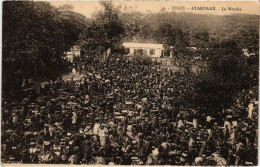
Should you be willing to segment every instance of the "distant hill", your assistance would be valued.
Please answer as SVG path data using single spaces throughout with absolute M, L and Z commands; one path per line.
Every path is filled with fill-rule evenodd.
M 127 31 L 125 39 L 127 41 L 132 40 L 147 41 L 151 41 L 159 43 L 162 42 L 165 37 L 167 32 L 169 37 L 168 42 L 171 38 L 175 38 L 173 34 L 178 34 L 183 33 L 181 38 L 186 42 L 188 46 L 195 46 L 204 45 L 209 41 L 215 41 L 220 42 L 228 40 L 232 40 L 238 43 L 239 46 L 247 48 L 250 47 L 258 51 L 258 36 L 259 16 L 255 15 L 242 14 L 222 15 L 207 15 L 186 13 L 166 12 L 150 14 L 145 14 L 137 12 L 133 13 L 123 13 L 121 17 L 124 20 L 126 29 Z M 166 29 L 163 33 L 158 30 L 168 26 L 169 31 Z M 178 42 L 178 39 L 173 40 L 174 43 Z

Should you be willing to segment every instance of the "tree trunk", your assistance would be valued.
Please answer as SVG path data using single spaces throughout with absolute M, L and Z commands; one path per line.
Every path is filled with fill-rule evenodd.
M 111 55 L 111 48 L 110 46 L 107 50 L 107 57 L 108 59 Z
M 103 55 L 102 61 L 103 63 L 107 62 L 108 59 L 111 55 L 111 47 L 110 47 L 106 50 L 104 50 Z

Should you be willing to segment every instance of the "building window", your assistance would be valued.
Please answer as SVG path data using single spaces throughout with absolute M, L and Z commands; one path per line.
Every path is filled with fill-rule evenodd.
M 143 49 L 134 49 L 134 56 L 143 56 L 145 53 Z
M 126 54 L 129 54 L 130 52 L 130 48 L 126 48 Z
M 150 55 L 155 55 L 155 49 L 151 49 L 150 51 Z
M 134 49 L 134 55 L 135 57 L 137 53 L 137 49 Z

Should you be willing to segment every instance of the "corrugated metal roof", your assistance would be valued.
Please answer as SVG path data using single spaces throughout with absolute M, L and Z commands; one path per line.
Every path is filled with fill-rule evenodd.
M 125 43 L 121 44 L 125 47 L 130 48 L 148 48 L 159 49 L 163 49 L 163 44 L 146 43 Z

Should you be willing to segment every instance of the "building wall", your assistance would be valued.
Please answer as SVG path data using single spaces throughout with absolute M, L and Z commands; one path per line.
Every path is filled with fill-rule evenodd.
M 161 49 L 155 49 L 155 55 L 151 56 L 154 57 L 161 57 L 162 51 Z
M 128 54 L 133 55 L 134 55 L 134 48 L 128 48 L 130 49 L 130 53 Z
M 159 57 L 157 58 L 161 57 L 162 53 L 162 50 L 160 49 L 154 49 L 154 53 L 154 55 L 150 55 L 150 50 L 151 50 L 154 48 L 129 48 L 130 52 L 129 51 L 129 55 L 133 55 L 132 56 L 134 55 L 134 51 L 135 49 L 139 50 L 137 49 L 142 49 L 143 51 L 147 53 L 148 56 L 155 57 Z

